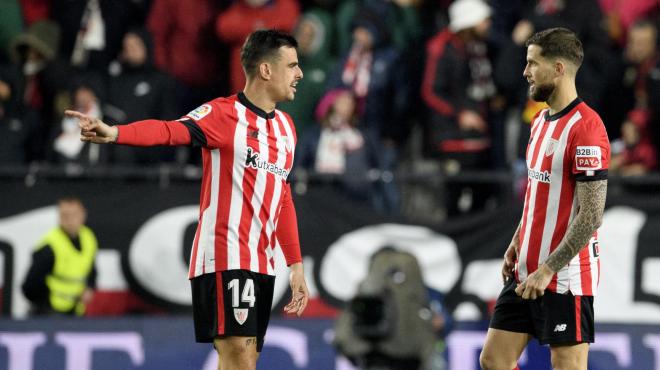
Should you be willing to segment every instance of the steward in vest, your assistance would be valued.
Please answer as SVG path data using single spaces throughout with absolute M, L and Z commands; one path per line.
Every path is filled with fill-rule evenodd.
M 91 299 L 95 287 L 96 273 L 94 262 L 98 247 L 96 238 L 91 229 L 84 225 L 86 218 L 86 211 L 81 201 L 76 198 L 63 198 L 58 201 L 58 205 L 60 225 L 50 230 L 44 237 L 33 254 L 32 263 L 22 287 L 23 292 L 27 299 L 32 302 L 32 314 L 58 314 L 82 316 L 85 312 L 85 308 Z

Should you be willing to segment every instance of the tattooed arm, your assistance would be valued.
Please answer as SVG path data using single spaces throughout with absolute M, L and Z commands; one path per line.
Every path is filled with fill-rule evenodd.
M 584 247 L 601 224 L 604 211 L 607 189 L 607 180 L 598 180 L 600 181 L 581 182 L 577 182 L 576 188 L 579 205 L 579 210 L 577 215 L 569 227 L 564 238 L 556 249 L 548 258 L 545 263 L 551 270 L 555 273 L 568 264 L 573 257 Z
M 534 299 L 538 296 L 541 296 L 555 273 L 568 264 L 573 257 L 584 247 L 602 222 L 607 190 L 607 180 L 596 180 L 598 181 L 577 182 L 576 191 L 579 204 L 579 209 L 577 214 L 559 245 L 541 266 L 516 288 L 516 292 L 525 299 Z

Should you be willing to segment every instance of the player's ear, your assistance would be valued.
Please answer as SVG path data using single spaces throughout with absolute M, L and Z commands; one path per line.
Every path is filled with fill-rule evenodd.
M 262 62 L 259 66 L 259 76 L 264 80 L 270 80 L 272 75 L 272 66 L 267 62 Z
M 564 62 L 560 59 L 555 62 L 555 74 L 558 76 L 564 75 L 566 71 L 566 66 Z

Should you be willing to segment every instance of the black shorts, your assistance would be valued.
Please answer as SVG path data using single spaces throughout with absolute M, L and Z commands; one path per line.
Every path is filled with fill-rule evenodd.
M 575 296 L 570 293 L 560 294 L 546 290 L 543 296 L 534 300 L 524 300 L 515 293 L 516 283 L 515 279 L 509 279 L 498 297 L 490 324 L 491 328 L 514 332 L 529 333 L 539 340 L 540 344 L 559 345 L 565 345 L 594 342 L 594 321 L 593 296 Z
M 207 343 L 213 342 L 215 338 L 234 336 L 257 337 L 257 352 L 261 351 L 270 316 L 274 290 L 275 277 L 246 270 L 229 270 L 199 276 L 191 280 L 193 311 L 196 341 Z

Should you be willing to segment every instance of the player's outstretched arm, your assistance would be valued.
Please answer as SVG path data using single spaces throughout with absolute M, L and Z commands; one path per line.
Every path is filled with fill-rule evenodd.
M 284 311 L 288 314 L 295 314 L 300 317 L 307 305 L 309 300 L 309 292 L 306 283 L 302 261 L 289 266 L 291 271 L 290 274 L 290 283 L 292 295 L 291 301 L 284 307 Z
M 99 144 L 113 143 L 116 142 L 118 135 L 118 131 L 117 127 L 110 126 L 99 119 L 89 117 L 89 116 L 77 111 L 69 110 L 65 110 L 65 115 L 69 117 L 78 119 L 81 130 L 81 140 Z

